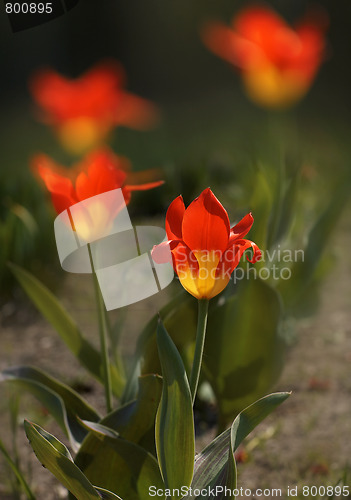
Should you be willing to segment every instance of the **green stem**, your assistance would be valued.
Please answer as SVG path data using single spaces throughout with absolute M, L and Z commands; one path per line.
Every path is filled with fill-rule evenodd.
M 281 211 L 284 198 L 284 194 L 286 178 L 285 166 L 286 144 L 286 137 L 290 127 L 290 116 L 286 114 L 276 113 L 269 115 L 269 128 L 271 133 L 269 138 L 273 144 L 277 144 L 278 152 L 279 155 L 277 159 L 277 180 L 273 205 L 272 210 L 270 227 L 267 236 L 266 246 L 268 250 L 275 244 L 281 216 Z
M 95 291 L 97 305 L 99 330 L 101 354 L 102 359 L 103 377 L 105 390 L 106 408 L 109 414 L 112 410 L 112 402 L 111 379 L 109 363 L 109 358 L 107 345 L 108 323 L 107 314 L 94 267 L 90 245 L 88 243 L 88 249 L 90 261 L 92 269 L 94 287 Z
M 285 172 L 285 160 L 282 152 L 278 166 L 277 179 L 277 183 L 275 196 L 275 200 L 273 206 L 273 215 L 269 233 L 267 239 L 267 249 L 269 249 L 275 244 L 281 216 L 281 212 L 284 199 L 284 192 L 286 175 Z
M 192 399 L 193 404 L 194 404 L 200 375 L 202 360 L 205 338 L 207 322 L 208 313 L 208 309 L 209 299 L 200 299 L 198 302 L 198 318 L 196 338 L 196 343 L 194 356 L 192 368 L 190 378 L 190 387 Z

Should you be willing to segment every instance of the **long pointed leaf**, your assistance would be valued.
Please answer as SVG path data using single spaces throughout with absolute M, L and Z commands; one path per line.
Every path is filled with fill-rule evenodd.
M 161 395 L 162 385 L 161 377 L 154 375 L 140 376 L 139 383 L 138 399 L 127 404 L 112 412 L 103 419 L 99 423 L 117 432 L 121 438 L 140 446 L 155 456 L 155 433 L 154 429 L 156 413 Z M 76 456 L 75 462 L 94 485 L 101 485 L 118 494 L 126 500 L 133 500 L 138 498 L 132 476 L 133 463 L 131 469 L 124 459 L 106 443 L 90 432 L 83 442 Z
M 65 344 L 72 352 L 86 369 L 99 381 L 103 380 L 102 360 L 100 354 L 83 336 L 79 328 L 73 319 L 54 295 L 38 280 L 29 272 L 14 264 L 9 264 L 11 270 L 31 300 L 41 313 L 56 330 Z M 116 396 L 120 396 L 124 386 L 124 382 L 123 378 L 117 371 L 116 366 L 111 365 L 111 375 L 112 389 Z
M 277 407 L 289 397 L 290 393 L 283 392 L 281 393 L 275 393 L 264 397 L 254 403 L 241 412 L 235 419 L 231 427 L 225 431 L 213 441 L 196 457 L 193 481 L 191 485 L 192 489 L 207 490 L 209 494 L 200 498 L 223 500 L 229 496 L 224 494 L 225 487 L 232 490 L 236 488 L 236 469 L 234 456 L 234 452 L 249 433 Z M 195 500 L 195 496 L 188 496 L 189 500 Z
M 96 490 L 100 495 L 103 500 L 121 500 L 121 498 L 117 495 L 112 492 L 100 487 L 94 486 Z
M 5 381 L 13 384 L 33 394 L 52 415 L 63 430 L 68 435 L 73 449 L 77 451 L 80 445 L 87 433 L 86 429 L 82 426 L 79 418 L 96 421 L 100 420 L 99 414 L 89 405 L 74 391 L 69 387 L 58 381 L 44 372 L 32 367 L 21 366 L 7 369 L 0 373 L 0 382 Z
M 157 341 L 160 359 L 162 367 L 163 383 L 162 395 L 156 419 L 156 445 L 159 464 L 166 487 L 171 490 L 190 485 L 193 475 L 195 446 L 192 401 L 186 372 L 182 360 L 176 347 L 160 321 L 157 331 Z
M 66 447 L 54 437 L 36 424 L 25 421 L 25 429 L 27 437 L 39 461 L 79 500 L 101 500 L 101 496 L 77 466 L 73 462 Z

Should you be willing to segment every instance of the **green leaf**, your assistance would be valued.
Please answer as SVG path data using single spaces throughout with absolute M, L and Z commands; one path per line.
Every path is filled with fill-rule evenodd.
M 123 439 L 114 431 L 103 425 L 91 422 L 83 422 L 91 432 L 100 439 L 105 447 L 112 449 L 115 453 L 123 459 L 131 472 L 131 485 L 133 485 L 140 500 L 149 500 L 149 487 L 154 486 L 158 489 L 164 487 L 157 461 L 154 456 L 149 453 L 142 447 L 130 441 Z
M 291 392 L 278 392 L 265 396 L 249 406 L 236 417 L 231 427 L 231 440 L 234 452 L 242 442 L 252 431 L 262 421 L 278 406 L 284 402 L 291 394 Z
M 74 391 L 69 387 L 58 381 L 44 372 L 35 368 L 23 366 L 21 367 L 9 368 L 0 373 L 0 382 L 3 381 L 11 383 L 35 396 L 50 413 L 68 436 L 73 449 L 77 450 L 87 433 L 86 429 L 81 424 L 80 419 L 87 419 L 95 421 L 101 420 L 99 414 Z
M 4 445 L 0 439 L 0 452 L 4 457 L 15 475 L 20 485 L 28 500 L 36 500 L 36 498 L 32 492 L 23 475 L 16 463 L 12 460 Z
M 36 424 L 25 421 L 25 431 L 28 439 L 39 461 L 79 500 L 101 500 L 102 496 L 97 491 L 78 467 L 74 464 L 66 447 L 50 434 Z
M 256 173 L 253 193 L 250 202 L 250 208 L 255 218 L 255 222 L 250 232 L 250 239 L 256 243 L 261 248 L 265 246 L 267 237 L 267 228 L 272 205 L 272 189 L 268 182 L 266 173 L 261 166 L 260 166 Z
M 163 325 L 160 321 L 157 331 L 157 341 L 160 359 L 162 367 L 163 385 L 161 400 L 157 414 L 155 431 L 158 460 L 166 488 L 171 490 L 190 485 L 193 476 L 195 445 L 192 400 L 188 381 L 183 363 L 178 351 Z
M 120 437 L 143 448 L 151 454 L 156 454 L 155 447 L 154 425 L 162 388 L 162 378 L 153 374 L 139 378 L 139 384 L 138 399 L 127 404 L 103 418 L 99 423 L 117 432 Z M 126 500 L 137 500 L 139 496 L 136 490 L 133 478 L 137 473 L 133 468 L 133 464 L 128 464 L 120 454 L 105 442 L 92 433 L 89 433 L 83 442 L 75 458 L 75 462 L 86 475 L 92 483 L 103 486 L 114 492 L 119 494 Z
M 28 232 L 32 235 L 34 235 L 38 230 L 39 229 L 36 221 L 32 214 L 22 205 L 18 204 L 13 204 L 11 207 L 11 211 L 21 220 Z
M 81 363 L 95 378 L 101 382 L 103 381 L 103 371 L 102 362 L 100 354 L 83 336 L 79 328 L 73 319 L 53 294 L 29 272 L 14 264 L 9 264 L 13 273 L 33 303 L 58 333 L 63 341 Z M 111 373 L 112 389 L 116 396 L 120 396 L 124 386 L 124 379 L 118 372 L 115 365 L 111 365 Z
M 277 379 L 282 369 L 285 350 L 285 342 L 280 335 L 280 324 L 282 312 L 280 298 L 276 291 L 265 282 L 252 278 L 248 280 L 242 280 L 238 285 L 237 295 L 229 297 L 224 304 L 216 307 L 210 311 L 204 352 L 203 365 L 204 372 L 212 387 L 217 399 L 219 411 L 219 429 L 224 429 L 227 425 L 241 410 L 266 393 Z
M 279 242 L 283 237 L 287 235 L 291 227 L 295 211 L 297 196 L 299 189 L 299 183 L 300 179 L 299 172 L 296 172 L 289 181 L 284 194 L 281 205 L 279 221 L 275 238 L 273 244 Z
M 196 498 L 223 500 L 231 496 L 223 494 L 226 487 L 232 490 L 236 488 L 236 470 L 234 452 L 251 431 L 273 411 L 278 406 L 287 399 L 290 393 L 275 393 L 264 397 L 257 401 L 241 412 L 235 419 L 231 427 L 225 431 L 213 441 L 196 457 L 193 480 L 191 485 L 192 489 L 205 489 L 210 493 Z M 195 500 L 195 495 L 188 495 L 189 500 Z M 219 488 L 216 493 L 215 487 Z
M 112 492 L 107 490 L 103 488 L 97 487 L 95 486 L 96 491 L 99 493 L 101 498 L 105 500 L 112 500 L 117 499 L 121 500 L 121 498 L 117 495 Z

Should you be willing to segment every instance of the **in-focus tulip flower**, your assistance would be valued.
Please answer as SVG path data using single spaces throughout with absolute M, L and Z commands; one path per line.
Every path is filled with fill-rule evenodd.
M 107 197 L 99 197 L 95 196 L 120 188 L 123 194 L 124 200 L 123 204 L 127 205 L 130 201 L 132 192 L 151 189 L 160 186 L 165 181 L 158 181 L 139 184 L 134 184 L 132 178 L 138 183 L 138 173 L 130 173 L 130 161 L 126 158 L 117 156 L 108 150 L 103 149 L 91 153 L 81 162 L 69 170 L 57 165 L 48 157 L 44 155 L 39 155 L 34 158 L 32 163 L 34 171 L 41 177 L 50 193 L 55 210 L 59 214 L 74 205 L 84 200 L 89 200 L 81 206 L 80 215 L 76 213 L 76 218 L 79 217 L 79 231 L 82 238 L 87 240 L 107 234 L 110 225 L 119 209 L 114 204 L 112 209 Z M 140 174 L 144 179 L 154 175 L 154 171 L 145 171 Z
M 42 110 L 41 117 L 44 122 L 53 126 L 63 146 L 72 153 L 79 154 L 100 145 L 106 138 L 109 132 L 116 126 L 125 126 L 138 129 L 145 129 L 154 125 L 157 118 L 156 107 L 148 101 L 124 91 L 125 81 L 124 70 L 115 62 L 106 62 L 97 65 L 77 79 L 69 79 L 50 69 L 40 71 L 32 77 L 30 84 L 30 89 L 34 98 Z
M 250 212 L 237 224 L 231 228 L 227 212 L 209 188 L 207 188 L 186 209 L 181 195 L 171 203 L 166 215 L 166 231 L 168 240 L 154 247 L 151 255 L 157 264 L 167 261 L 170 249 L 173 260 L 173 265 L 181 283 L 186 290 L 198 299 L 209 299 L 220 293 L 228 284 L 231 274 L 238 265 L 243 253 L 250 247 L 253 251 L 253 255 L 249 262 L 254 263 L 260 259 L 261 252 L 256 244 L 244 238 L 249 231 L 253 223 L 253 217 Z
M 258 104 L 270 108 L 285 108 L 292 105 L 304 96 L 310 87 L 325 55 L 325 37 L 326 19 L 324 15 L 310 15 L 293 29 L 282 18 L 269 8 L 264 6 L 253 6 L 244 9 L 233 18 L 232 26 L 228 27 L 220 23 L 208 23 L 203 32 L 203 40 L 209 49 L 238 68 L 241 72 L 243 83 L 249 97 Z

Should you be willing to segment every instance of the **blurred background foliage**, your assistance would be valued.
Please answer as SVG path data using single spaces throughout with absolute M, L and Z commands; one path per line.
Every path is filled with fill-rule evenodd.
M 163 214 L 171 199 L 182 192 L 186 205 L 209 184 L 233 217 L 250 209 L 254 210 L 257 222 L 254 236 L 260 240 L 258 219 L 267 217 L 261 209 L 267 187 L 273 192 L 278 180 L 279 166 L 283 161 L 287 183 L 299 182 L 298 204 L 300 215 L 300 228 L 296 232 L 301 240 L 331 198 L 339 179 L 348 175 L 350 154 L 349 123 L 351 72 L 349 62 L 351 4 L 346 0 L 313 2 L 326 10 L 330 20 L 327 57 L 308 95 L 293 109 L 286 112 L 272 112 L 258 108 L 245 97 L 237 72 L 205 48 L 200 37 L 201 26 L 208 20 L 214 19 L 229 23 L 233 15 L 248 2 L 228 0 L 217 2 L 212 0 L 165 2 L 158 0 L 121 2 L 116 0 L 81 0 L 77 7 L 64 16 L 41 26 L 13 34 L 5 15 L 0 16 L 1 70 L 0 92 L 1 105 L 0 128 L 0 148 L 2 159 L 0 170 L 1 292 L 9 287 L 9 276 L 3 265 L 8 258 L 39 272 L 46 260 L 56 261 L 49 205 L 28 168 L 31 156 L 39 151 L 48 154 L 57 161 L 68 165 L 77 160 L 64 153 L 50 129 L 35 119 L 37 111 L 28 91 L 28 81 L 33 72 L 44 67 L 51 67 L 67 76 L 76 77 L 101 60 L 111 58 L 120 60 L 128 76 L 127 90 L 156 102 L 162 113 L 161 123 L 154 130 L 143 132 L 120 128 L 111 135 L 110 144 L 116 153 L 130 157 L 135 170 L 158 167 L 163 169 L 167 184 L 156 193 L 140 193 L 131 206 L 131 216 Z M 302 0 L 287 0 L 283 3 L 276 1 L 266 2 L 291 23 L 303 17 L 310 3 Z

